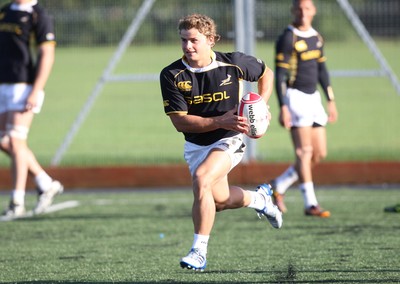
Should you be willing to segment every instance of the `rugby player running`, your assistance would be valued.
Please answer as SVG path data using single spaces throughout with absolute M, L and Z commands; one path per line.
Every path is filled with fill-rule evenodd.
M 245 117 L 236 116 L 237 106 L 242 95 L 242 81 L 258 82 L 258 92 L 267 103 L 273 88 L 273 73 L 262 60 L 239 52 L 225 53 L 213 51 L 213 47 L 220 37 L 217 33 L 214 21 L 208 15 L 192 14 L 179 20 L 178 28 L 183 53 L 183 57 L 163 69 L 160 75 L 160 82 L 165 112 L 178 132 L 182 132 L 185 138 L 184 157 L 188 164 L 192 178 L 193 194 L 192 217 L 194 228 L 194 239 L 189 253 L 180 260 L 180 267 L 204 271 L 209 239 L 217 212 L 222 210 L 246 207 L 255 209 L 260 216 L 265 216 L 274 228 L 280 228 L 282 224 L 282 214 L 272 202 L 270 186 L 266 184 L 260 185 L 256 191 L 245 190 L 237 186 L 228 185 L 228 174 L 242 159 L 245 148 L 242 135 L 248 130 L 248 124 Z

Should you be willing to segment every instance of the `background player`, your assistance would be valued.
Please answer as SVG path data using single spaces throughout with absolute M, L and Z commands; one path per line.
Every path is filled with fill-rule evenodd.
M 9 206 L 2 215 L 17 217 L 25 215 L 25 193 L 28 171 L 34 175 L 39 193 L 39 198 L 33 213 L 43 213 L 52 202 L 55 195 L 63 191 L 63 187 L 59 182 L 54 180 L 44 171 L 27 145 L 28 134 L 34 115 L 40 112 L 44 98 L 44 88 L 53 66 L 55 49 L 55 38 L 53 20 L 35 0 L 15 0 L 1 8 L 0 16 L 0 127 L 1 149 L 11 157 L 12 165 L 13 189 Z M 37 53 L 31 54 L 32 48 L 36 48 Z
M 271 182 L 274 192 L 274 201 L 283 213 L 287 210 L 283 200 L 286 190 L 295 182 L 299 180 L 299 186 L 303 196 L 306 215 L 329 217 L 331 212 L 322 210 L 317 201 L 312 176 L 312 167 L 321 161 L 327 155 L 326 136 L 325 126 L 327 122 L 335 122 L 338 116 L 336 107 L 323 52 L 323 40 L 319 33 L 312 27 L 312 22 L 316 12 L 316 8 L 312 0 L 293 0 L 292 12 L 294 19 L 293 23 L 287 27 L 277 40 L 276 47 L 275 72 L 275 84 L 280 107 L 279 119 L 282 126 L 290 130 L 296 156 L 295 164 L 291 166 L 281 175 Z M 326 115 L 325 110 L 321 102 L 321 96 L 317 89 L 319 82 L 328 101 L 327 108 L 329 116 Z
M 239 52 L 227 53 L 215 52 L 211 49 L 219 39 L 214 21 L 206 15 L 193 14 L 181 19 L 178 27 L 183 53 L 183 57 L 162 70 L 160 77 L 161 90 L 164 102 L 164 109 L 178 132 L 183 132 L 186 142 L 184 148 L 184 156 L 188 164 L 192 177 L 194 200 L 192 208 L 192 217 L 194 225 L 194 240 L 189 254 L 181 259 L 180 263 L 183 268 L 202 270 L 206 267 L 206 258 L 209 239 L 217 211 L 246 207 L 255 209 L 260 215 L 264 215 L 275 228 L 280 228 L 282 224 L 282 214 L 273 203 L 270 196 L 272 193 L 268 185 L 260 185 L 257 191 L 248 191 L 236 186 L 229 186 L 228 181 L 228 172 L 241 161 L 245 147 L 242 134 L 248 130 L 248 125 L 246 119 L 235 114 L 238 103 L 242 95 L 242 80 L 258 82 L 258 92 L 267 102 L 271 94 L 273 86 L 273 73 L 262 61 Z

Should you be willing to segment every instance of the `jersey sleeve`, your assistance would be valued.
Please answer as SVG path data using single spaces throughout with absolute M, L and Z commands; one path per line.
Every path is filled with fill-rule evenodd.
M 264 74 L 266 70 L 267 65 L 260 59 L 256 58 L 253 56 L 244 54 L 240 52 L 236 52 L 232 54 L 232 62 L 238 66 L 239 66 L 243 73 L 243 79 L 250 82 L 255 82 L 259 80 Z
M 43 43 L 50 42 L 55 42 L 56 38 L 55 37 L 54 18 L 50 15 L 43 9 L 41 9 L 36 12 L 35 29 L 36 41 L 39 45 Z
M 321 56 L 318 60 L 318 80 L 321 86 L 327 100 L 329 101 L 334 100 L 334 96 L 332 88 L 330 82 L 330 78 L 326 64 L 326 58 L 323 51 L 323 45 L 321 48 Z M 323 42 L 323 38 L 319 35 L 321 42 Z
M 173 74 L 168 71 L 168 69 L 164 69 L 160 74 L 160 84 L 162 95 L 163 100 L 164 110 L 167 115 L 175 113 L 182 113 L 186 114 L 188 111 L 188 106 L 183 94 L 180 93 L 175 83 Z
M 279 67 L 287 69 L 289 68 L 289 61 L 291 57 L 293 50 L 293 32 L 288 29 L 286 29 L 283 34 L 279 36 L 276 42 L 275 49 L 275 63 L 277 67 Z
M 318 63 L 319 75 L 319 82 L 328 101 L 334 100 L 334 97 L 332 89 L 330 83 L 330 79 L 328 71 L 326 66 L 325 61 Z
M 287 77 L 289 73 L 289 61 L 291 57 L 293 50 L 293 33 L 286 29 L 285 31 L 278 39 L 275 46 L 275 88 L 279 104 L 281 107 L 284 103 L 284 96 L 286 91 L 286 87 Z

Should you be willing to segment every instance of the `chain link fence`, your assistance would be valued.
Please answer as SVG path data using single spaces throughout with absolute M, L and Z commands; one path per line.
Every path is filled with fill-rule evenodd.
M 55 17 L 58 37 L 58 43 L 63 46 L 117 45 L 143 1 L 135 0 L 40 0 L 41 4 L 45 6 Z M 195 12 L 207 14 L 216 20 L 219 31 L 224 41 L 233 41 L 234 16 L 233 11 L 234 0 L 157 0 L 147 19 L 141 28 L 135 40 L 135 44 L 151 44 L 170 43 L 176 41 L 176 31 L 170 28 L 176 26 L 177 20 L 187 14 Z M 385 37 L 400 37 L 400 0 L 349 0 L 372 36 Z M 291 0 L 257 0 L 255 9 L 256 13 L 256 19 L 257 35 L 259 40 L 273 41 L 283 28 L 291 19 L 290 10 Z M 345 40 L 353 35 L 352 29 L 335 0 L 315 0 L 319 16 L 315 19 L 315 24 L 327 40 Z M 8 1 L 0 1 L 2 5 Z

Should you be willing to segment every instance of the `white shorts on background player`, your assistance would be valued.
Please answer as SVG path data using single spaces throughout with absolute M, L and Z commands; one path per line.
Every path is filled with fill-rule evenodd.
M 285 103 L 288 107 L 290 111 L 292 120 L 292 127 L 304 127 L 311 126 L 316 123 L 322 126 L 326 126 L 328 118 L 325 110 L 322 104 L 321 96 L 318 90 L 312 94 L 308 94 L 292 88 L 288 88 L 285 98 Z
M 230 170 L 240 163 L 243 157 L 244 153 L 245 145 L 243 148 L 243 137 L 242 133 L 232 137 L 220 139 L 220 140 L 210 145 L 202 146 L 186 141 L 184 147 L 184 157 L 189 167 L 190 172 L 192 176 L 198 167 L 205 159 L 211 150 L 216 149 L 220 149 L 226 152 L 229 156 L 231 160 L 231 166 Z
M 21 111 L 25 110 L 26 104 L 28 97 L 32 90 L 32 86 L 24 83 L 18 83 L 16 84 L 0 84 L 0 113 L 12 111 Z M 38 98 L 37 104 L 32 110 L 35 114 L 40 113 L 44 100 L 44 93 L 45 92 L 41 91 Z

